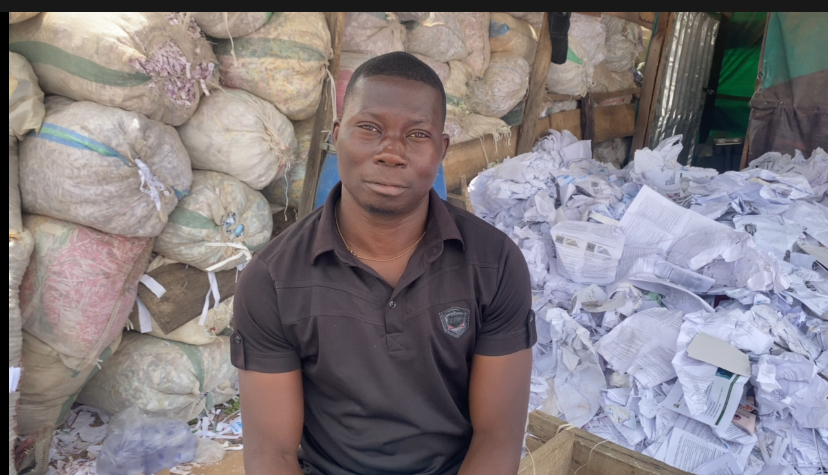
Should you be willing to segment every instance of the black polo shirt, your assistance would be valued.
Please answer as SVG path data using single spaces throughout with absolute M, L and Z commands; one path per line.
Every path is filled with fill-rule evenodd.
M 413 254 L 396 289 L 348 252 L 335 226 L 334 207 L 341 194 L 341 183 L 332 191 L 325 205 L 291 227 L 256 254 L 239 279 L 235 300 L 235 333 L 232 339 L 232 364 L 241 369 L 265 373 L 303 371 L 305 411 L 301 458 L 307 473 L 330 475 L 417 474 L 450 474 L 458 472 L 473 436 L 469 413 L 469 387 L 472 356 L 503 356 L 531 347 L 536 341 L 529 272 L 519 248 L 503 233 L 471 214 L 445 203 L 432 189 L 425 237 Z

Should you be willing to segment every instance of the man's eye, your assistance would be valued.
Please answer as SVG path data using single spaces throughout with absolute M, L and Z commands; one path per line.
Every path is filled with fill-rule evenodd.
M 411 134 L 412 137 L 417 138 L 428 138 L 428 135 L 422 132 L 415 132 Z
M 370 125 L 364 124 L 363 125 L 359 125 L 358 127 L 369 131 L 376 131 L 379 130 L 375 127 Z

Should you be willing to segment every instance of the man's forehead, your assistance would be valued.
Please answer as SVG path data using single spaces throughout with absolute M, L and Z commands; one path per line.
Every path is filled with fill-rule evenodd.
M 442 106 L 442 98 L 439 92 L 427 84 L 414 80 L 398 76 L 386 75 L 374 75 L 370 76 L 362 76 L 351 86 L 345 102 L 345 108 L 349 109 L 358 103 L 360 107 L 353 113 L 367 114 L 378 113 L 378 110 L 371 110 L 382 106 L 381 100 L 390 105 L 400 105 L 406 99 L 418 98 L 414 101 L 417 105 L 425 107 L 429 105 Z M 392 95 L 391 99 L 387 95 L 379 93 L 379 89 L 387 89 L 390 88 L 402 90 L 399 95 Z M 421 115 L 415 120 L 425 122 L 433 122 L 434 118 L 425 115 Z M 427 99 L 424 94 L 430 95 L 432 100 Z M 441 116 L 440 111 L 435 111 Z

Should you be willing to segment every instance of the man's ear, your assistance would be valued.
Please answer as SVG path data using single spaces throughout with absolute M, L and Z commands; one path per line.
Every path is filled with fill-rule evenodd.
M 450 144 L 450 137 L 447 133 L 442 135 L 443 143 L 443 148 L 444 146 L 442 153 L 441 162 L 446 159 L 447 154 Z
M 333 125 L 332 136 L 332 140 L 334 148 L 336 148 L 336 146 L 338 139 L 338 135 L 340 128 L 341 121 L 338 117 L 334 122 Z

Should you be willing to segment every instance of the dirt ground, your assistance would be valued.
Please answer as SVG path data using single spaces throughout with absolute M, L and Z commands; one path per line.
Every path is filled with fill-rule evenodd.
M 243 456 L 242 451 L 228 451 L 223 461 L 216 464 L 204 465 L 193 470 L 192 475 L 244 475 Z M 170 472 L 165 470 L 156 475 L 171 475 Z

